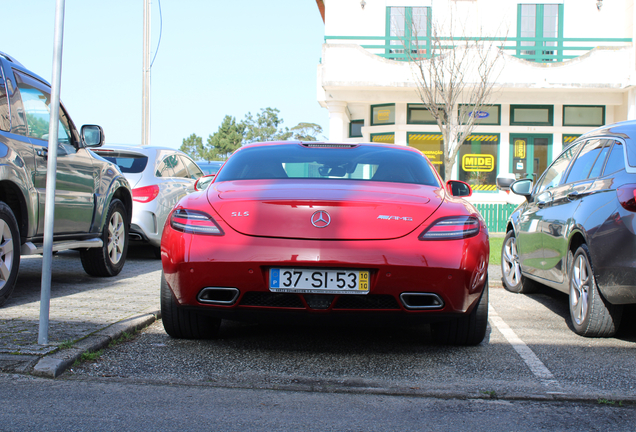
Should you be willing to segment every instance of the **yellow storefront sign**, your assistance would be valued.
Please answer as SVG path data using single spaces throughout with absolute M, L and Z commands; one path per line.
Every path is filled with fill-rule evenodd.
M 386 110 L 378 110 L 377 113 L 377 117 L 378 121 L 382 122 L 383 121 L 389 121 L 390 119 L 390 115 L 391 111 L 388 109 L 384 109 Z
M 490 172 L 494 170 L 495 164 L 495 160 L 493 155 L 485 154 L 467 154 L 462 157 L 462 169 L 467 172 Z
M 519 139 L 514 141 L 514 157 L 517 158 L 524 159 L 526 156 L 526 140 L 522 139 Z

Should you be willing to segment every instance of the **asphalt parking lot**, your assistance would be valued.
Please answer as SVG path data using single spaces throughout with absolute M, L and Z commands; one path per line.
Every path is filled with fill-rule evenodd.
M 174 340 L 165 334 L 160 320 L 152 323 L 159 307 L 158 293 L 160 262 L 153 259 L 150 251 L 132 250 L 122 274 L 114 278 L 98 279 L 85 276 L 75 252 L 60 253 L 54 258 L 53 297 L 51 308 L 51 347 L 37 346 L 37 320 L 39 309 L 39 257 L 23 266 L 15 294 L 0 311 L 0 368 L 7 373 L 31 373 L 45 358 L 64 358 L 64 353 L 87 348 L 87 342 L 116 337 L 127 326 L 151 324 L 135 338 L 106 349 L 97 360 L 70 367 L 62 376 L 68 379 L 115 379 L 207 385 L 219 387 L 354 392 L 445 397 L 550 400 L 598 400 L 636 402 L 636 324 L 631 310 L 617 338 L 589 339 L 578 336 L 570 330 L 566 296 L 547 289 L 532 295 L 516 295 L 505 291 L 497 281 L 498 269 L 491 269 L 490 313 L 487 339 L 477 347 L 446 347 L 433 345 L 427 327 L 340 327 L 266 326 L 223 322 L 220 339 L 209 341 Z M 79 339 L 76 344 L 62 343 Z M 116 327 L 119 332 L 107 331 Z

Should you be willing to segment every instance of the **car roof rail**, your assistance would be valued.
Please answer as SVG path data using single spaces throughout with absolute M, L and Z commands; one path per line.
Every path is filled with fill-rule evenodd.
M 7 60 L 19 66 L 24 68 L 24 65 L 23 65 L 18 61 L 16 59 L 5 53 L 0 51 L 0 56 L 4 57 Z

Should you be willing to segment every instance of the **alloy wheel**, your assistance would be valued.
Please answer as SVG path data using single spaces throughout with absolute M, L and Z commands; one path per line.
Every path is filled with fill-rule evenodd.
M 4 220 L 0 219 L 0 289 L 2 289 L 5 285 L 10 276 L 14 261 L 13 237 L 9 225 Z
M 502 257 L 503 271 L 505 279 L 509 286 L 517 286 L 521 281 L 521 274 L 519 262 L 516 245 L 516 241 L 515 237 L 509 237 L 506 242 L 503 249 Z
M 570 286 L 570 306 L 573 320 L 580 326 L 588 315 L 591 270 L 588 262 L 584 255 L 580 253 L 573 265 L 572 272 L 572 276 Z
M 125 232 L 124 221 L 121 214 L 119 212 L 115 211 L 110 219 L 108 229 L 108 252 L 110 259 L 113 264 L 117 264 L 122 258 L 125 241 Z

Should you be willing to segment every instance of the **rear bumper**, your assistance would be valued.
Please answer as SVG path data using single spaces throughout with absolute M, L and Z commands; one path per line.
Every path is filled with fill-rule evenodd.
M 239 319 L 266 317 L 307 315 L 318 319 L 361 318 L 365 316 L 386 316 L 392 319 L 398 316 L 441 318 L 470 312 L 485 286 L 489 252 L 486 231 L 473 238 L 449 241 L 419 241 L 415 233 L 399 239 L 374 241 L 340 241 L 279 239 L 243 236 L 224 226 L 225 236 L 202 236 L 176 232 L 166 225 L 162 241 L 162 262 L 166 280 L 179 304 L 184 307 L 193 308 L 222 318 Z M 273 293 L 269 291 L 269 270 L 274 267 L 365 269 L 370 271 L 370 294 L 324 295 L 315 294 Z M 233 303 L 224 305 L 204 303 L 197 298 L 202 289 L 208 287 L 236 288 L 240 292 Z M 442 307 L 410 308 L 400 296 L 405 293 L 427 293 L 441 298 Z
M 620 268 L 604 268 L 600 275 L 596 275 L 596 280 L 600 290 L 604 297 L 612 304 L 636 304 L 636 268 L 632 267 L 622 267 Z

